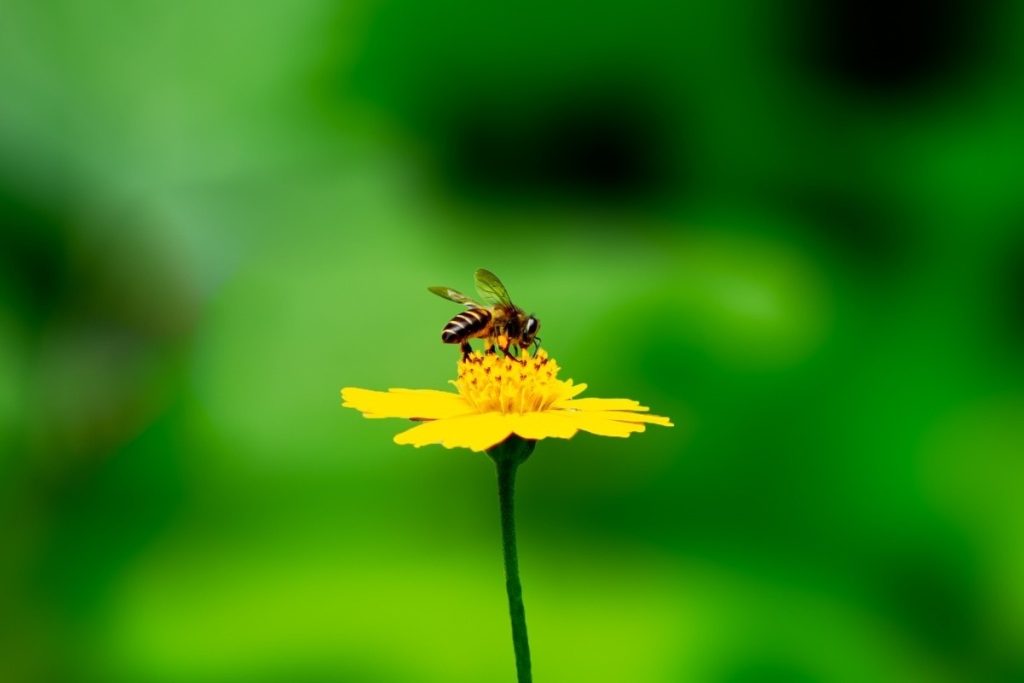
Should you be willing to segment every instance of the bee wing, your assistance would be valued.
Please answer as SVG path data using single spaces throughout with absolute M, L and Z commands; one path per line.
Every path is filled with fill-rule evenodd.
M 477 290 L 482 299 L 492 304 L 502 304 L 511 307 L 513 306 L 507 290 L 498 277 L 491 272 L 485 269 L 478 269 L 475 273 L 475 281 Z
M 428 288 L 429 291 L 441 297 L 457 303 L 465 305 L 472 308 L 485 308 L 481 304 L 471 299 L 462 293 L 448 287 L 438 286 L 433 286 Z

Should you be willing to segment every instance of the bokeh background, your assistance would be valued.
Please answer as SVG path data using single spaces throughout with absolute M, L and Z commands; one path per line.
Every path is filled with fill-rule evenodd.
M 135 2 L 3 0 L 0 12 L 0 679 L 10 682 L 181 683 L 486 683 L 513 680 L 492 465 L 479 454 L 393 446 L 400 422 L 365 420 L 338 405 L 340 386 L 445 388 L 457 353 L 437 338 L 454 307 L 424 291 L 432 283 L 470 290 L 475 267 L 496 270 L 523 306 L 541 317 L 546 348 L 595 395 L 637 397 L 678 424 L 621 441 L 588 436 L 542 444 L 519 476 L 520 552 L 537 681 L 671 683 L 1021 683 L 1024 662 L 1024 6 L 1011 0 L 824 0 L 496 4 L 456 1 Z

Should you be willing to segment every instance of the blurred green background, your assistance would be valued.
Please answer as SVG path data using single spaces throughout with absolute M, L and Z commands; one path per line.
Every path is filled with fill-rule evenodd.
M 185 683 L 496 682 L 513 680 L 492 465 L 480 454 L 393 446 L 401 422 L 365 420 L 338 405 L 340 386 L 445 388 L 458 353 L 437 339 L 454 307 L 424 291 L 432 283 L 470 290 L 475 267 L 497 271 L 519 303 L 542 319 L 545 346 L 593 396 L 636 397 L 677 423 L 624 441 L 587 436 L 542 444 L 519 476 L 520 553 L 537 682 L 731 683 L 1021 683 L 1024 670 L 1024 6 L 1013 2 L 837 0 L 591 3 L 351 2 L 157 2 L 1 0 L 0 18 L 0 681 Z

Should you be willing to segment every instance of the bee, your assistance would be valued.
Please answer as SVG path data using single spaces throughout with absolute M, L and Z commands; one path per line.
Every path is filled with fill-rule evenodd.
M 526 349 L 533 343 L 538 350 L 541 340 L 536 336 L 540 325 L 539 321 L 535 316 L 526 314 L 511 301 L 507 290 L 497 276 L 485 269 L 478 269 L 475 273 L 475 284 L 480 297 L 491 306 L 486 306 L 449 287 L 428 287 L 429 291 L 441 297 L 466 306 L 466 310 L 454 316 L 443 328 L 441 336 L 442 342 L 448 344 L 460 344 L 464 360 L 473 352 L 469 340 L 476 338 L 485 340 L 485 353 L 493 353 L 496 344 L 506 356 L 514 357 L 519 355 L 518 349 Z M 508 350 L 513 347 L 513 351 L 515 355 Z

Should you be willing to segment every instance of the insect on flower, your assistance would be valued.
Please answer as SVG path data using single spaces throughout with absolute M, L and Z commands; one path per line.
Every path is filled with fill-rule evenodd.
M 495 344 L 503 351 L 506 357 L 518 357 L 520 349 L 524 350 L 535 344 L 535 351 L 539 349 L 541 340 L 536 336 L 540 325 L 539 321 L 535 316 L 526 314 L 512 302 L 506 288 L 497 276 L 485 269 L 478 269 L 475 273 L 475 284 L 480 297 L 492 306 L 486 307 L 458 291 L 448 287 L 439 286 L 429 287 L 429 291 L 441 297 L 466 306 L 467 310 L 454 316 L 443 329 L 441 337 L 445 344 L 460 344 L 464 361 L 472 354 L 471 339 L 478 338 L 485 340 L 485 353 L 493 353 Z

